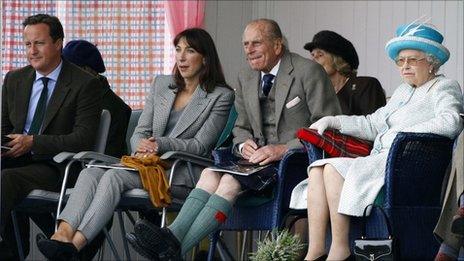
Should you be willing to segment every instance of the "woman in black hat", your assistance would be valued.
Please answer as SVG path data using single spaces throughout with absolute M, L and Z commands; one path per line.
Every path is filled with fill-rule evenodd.
M 109 130 L 105 153 L 105 154 L 120 158 L 122 156 L 127 154 L 127 146 L 125 140 L 128 125 L 132 110 L 111 88 L 106 77 L 102 75 L 106 70 L 102 56 L 96 45 L 93 44 L 85 40 L 72 40 L 66 44 L 62 51 L 63 58 L 77 65 L 86 71 L 97 77 L 101 82 L 102 90 L 102 107 L 110 112 L 112 118 Z
M 351 42 L 335 32 L 329 31 L 320 31 L 313 37 L 313 41 L 305 44 L 304 49 L 309 50 L 313 59 L 324 67 L 335 89 L 343 114 L 348 115 L 367 115 L 386 104 L 385 94 L 380 83 L 376 78 L 370 77 L 356 77 L 359 62 L 358 57 L 355 49 Z

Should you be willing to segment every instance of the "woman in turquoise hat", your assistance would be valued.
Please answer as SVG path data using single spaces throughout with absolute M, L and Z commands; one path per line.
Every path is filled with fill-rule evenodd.
M 398 132 L 434 133 L 454 139 L 463 129 L 463 121 L 459 115 L 463 110 L 462 94 L 458 82 L 437 74 L 439 67 L 449 59 L 449 51 L 442 44 L 443 36 L 430 25 L 412 23 L 398 27 L 395 37 L 387 43 L 385 48 L 389 57 L 395 62 L 403 82 L 395 91 L 387 104 L 373 113 L 366 116 L 348 116 L 342 115 L 324 117 L 310 126 L 321 134 L 326 128 L 336 129 L 345 134 L 373 141 L 374 145 L 369 156 L 354 158 L 332 158 L 315 161 L 308 168 L 309 178 L 298 185 L 294 190 L 290 204 L 292 208 L 308 208 L 309 245 L 305 260 L 342 260 L 351 257 L 349 245 L 349 230 L 350 216 L 362 216 L 364 208 L 373 202 L 384 184 L 385 168 L 387 156 L 392 143 Z M 328 255 L 325 252 L 325 238 L 329 220 L 332 233 L 332 241 Z

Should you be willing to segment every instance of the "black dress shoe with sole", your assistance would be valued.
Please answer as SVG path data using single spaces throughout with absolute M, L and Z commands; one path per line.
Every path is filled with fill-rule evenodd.
M 142 256 L 151 260 L 159 261 L 158 253 L 153 252 L 150 248 L 146 247 L 137 237 L 134 233 L 126 233 L 126 238 L 129 243 L 134 249 L 134 250 Z
M 148 248 L 152 251 L 158 253 L 159 260 L 166 261 L 182 260 L 180 253 L 181 249 L 180 243 L 170 230 L 166 228 L 160 228 L 145 220 L 139 220 L 134 227 L 134 235 L 138 238 L 142 245 Z
M 76 247 L 71 243 L 63 242 L 55 240 L 49 239 L 43 234 L 38 234 L 36 237 L 37 246 L 43 255 L 50 260 L 55 261 L 67 261 L 78 260 L 78 251 Z
M 19 260 L 19 257 L 15 255 L 15 254 L 8 246 L 6 242 L 5 241 L 1 241 L 3 242 L 0 242 L 0 260 L 5 261 L 14 261 Z

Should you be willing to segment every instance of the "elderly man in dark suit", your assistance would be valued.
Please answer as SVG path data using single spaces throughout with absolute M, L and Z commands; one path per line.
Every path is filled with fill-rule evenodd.
M 62 167 L 53 163 L 51 157 L 62 151 L 72 151 L 91 150 L 94 145 L 101 112 L 101 87 L 98 79 L 61 58 L 64 34 L 62 26 L 58 18 L 43 13 L 25 18 L 23 35 L 27 58 L 30 65 L 7 73 L 4 80 L 2 90 L 2 117 L 1 128 L 2 144 L 12 148 L 7 151 L 2 151 L 1 160 L 1 210 L 0 231 L 2 239 L 0 246 L 0 260 L 17 260 L 17 253 L 10 212 L 32 189 L 58 190 Z M 29 233 L 28 218 L 20 217 L 19 223 L 21 235 L 25 242 L 25 252 L 28 252 Z

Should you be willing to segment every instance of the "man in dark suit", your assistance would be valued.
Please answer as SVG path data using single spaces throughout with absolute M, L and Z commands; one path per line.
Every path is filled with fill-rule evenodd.
M 12 148 L 1 155 L 1 209 L 0 232 L 2 239 L 0 246 L 0 260 L 17 260 L 16 242 L 14 236 L 10 211 L 34 189 L 40 189 L 57 191 L 63 167 L 52 162 L 52 157 L 62 151 L 72 151 L 93 150 L 101 112 L 100 80 L 61 58 L 64 34 L 60 21 L 54 16 L 39 14 L 25 18 L 23 35 L 27 58 L 30 65 L 7 73 L 4 80 L 2 90 L 2 112 L 1 133 L 8 138 L 2 139 L 2 144 Z M 29 248 L 29 233 L 28 218 L 19 217 L 20 231 L 26 256 Z

